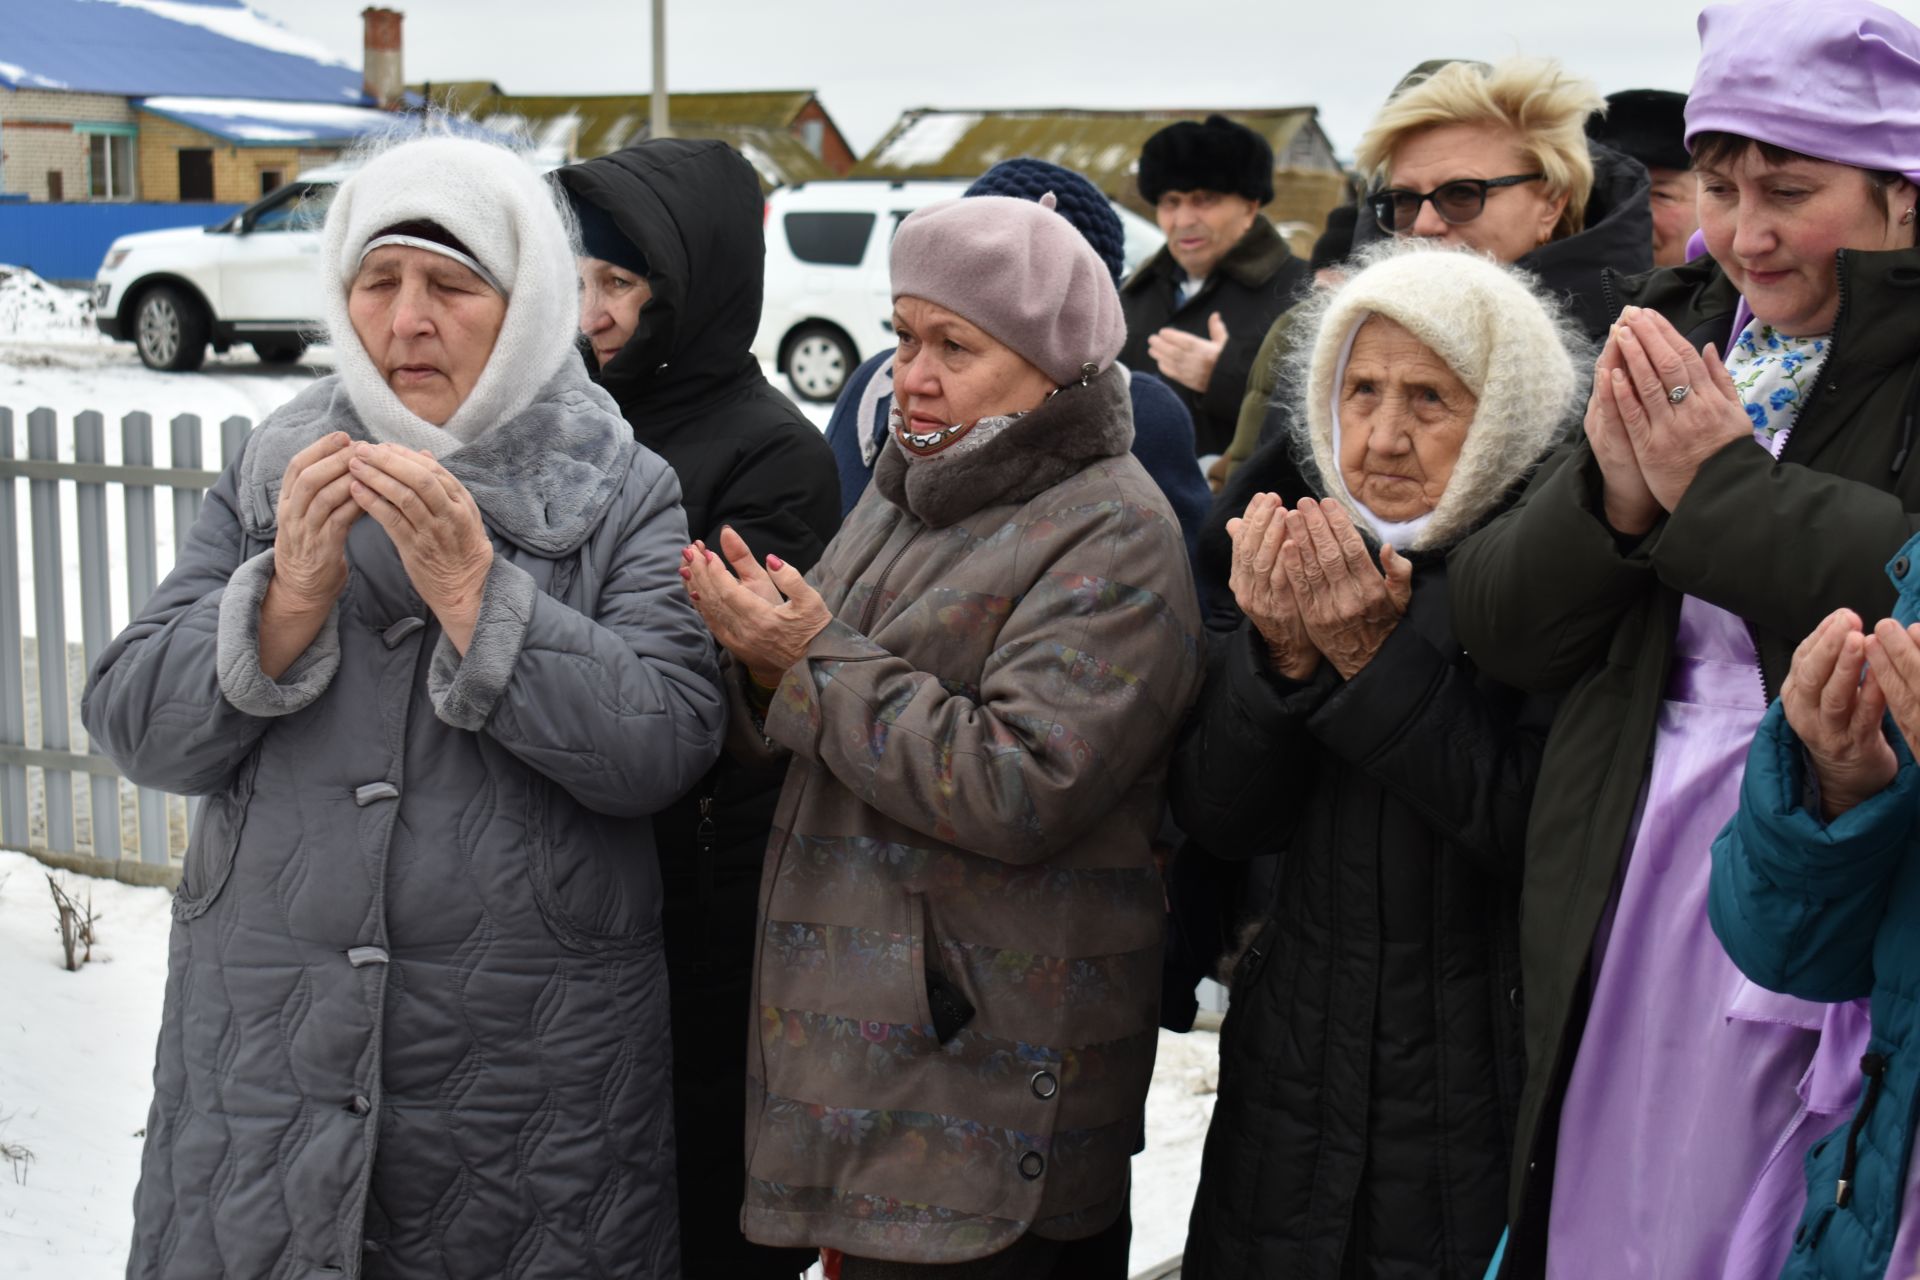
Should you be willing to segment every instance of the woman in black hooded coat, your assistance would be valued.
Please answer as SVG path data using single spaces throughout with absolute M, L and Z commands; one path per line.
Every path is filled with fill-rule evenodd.
M 596 271 L 614 279 L 638 276 L 649 293 L 623 343 L 620 326 L 588 320 L 583 356 L 645 446 L 662 456 L 679 478 L 690 533 L 714 545 L 730 525 L 760 554 L 773 553 L 804 571 L 814 565 L 840 524 L 837 464 L 819 429 L 767 380 L 749 348 L 761 316 L 764 256 L 763 197 L 752 165 L 725 143 L 659 138 L 555 172 L 581 224 L 588 256 L 582 264 L 591 303 Z M 813 1261 L 811 1252 L 765 1248 L 745 1241 L 738 1222 L 744 1184 L 745 1063 L 756 914 L 762 862 L 784 771 L 747 767 L 725 756 L 690 794 L 653 820 L 665 891 L 663 912 L 670 983 L 683 1273 L 690 1278 L 795 1277 Z

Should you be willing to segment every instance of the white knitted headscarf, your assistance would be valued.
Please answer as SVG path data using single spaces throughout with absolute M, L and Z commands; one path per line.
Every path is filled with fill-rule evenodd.
M 1446 547 L 1470 530 L 1563 434 L 1584 401 L 1589 346 L 1559 306 L 1541 293 L 1530 276 L 1467 250 L 1435 247 L 1410 239 L 1397 239 L 1370 251 L 1347 281 L 1305 305 L 1320 313 L 1302 318 L 1314 340 L 1304 345 L 1306 364 L 1292 379 L 1304 396 L 1306 450 L 1328 497 L 1339 499 L 1374 538 L 1406 552 Z M 1431 512 L 1405 522 L 1386 521 L 1350 494 L 1339 467 L 1341 436 L 1338 399 L 1355 337 L 1367 318 L 1378 315 L 1400 324 L 1444 362 L 1477 399 L 1477 407 L 1445 492 Z
M 405 142 L 379 154 L 342 185 L 329 211 L 323 233 L 321 265 L 327 324 L 335 347 L 337 371 L 364 426 L 376 438 L 446 456 L 521 412 L 570 355 L 577 326 L 577 282 L 569 237 L 548 186 L 521 157 L 502 147 L 469 139 L 436 137 Z M 387 384 L 355 335 L 348 311 L 348 293 L 367 243 L 386 228 L 417 220 L 434 222 L 460 240 L 507 293 L 506 315 L 489 360 L 471 393 L 443 426 L 430 424 L 407 408 Z

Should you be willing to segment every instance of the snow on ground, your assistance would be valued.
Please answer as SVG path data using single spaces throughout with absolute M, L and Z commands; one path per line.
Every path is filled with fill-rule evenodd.
M 66 1280 L 114 1280 L 123 1275 L 164 990 L 170 911 L 170 892 L 54 872 L 71 893 L 91 893 L 98 924 L 93 960 L 76 973 L 64 972 L 46 868 L 22 854 L 0 851 L 0 1019 L 0 1259 L 0 1274 Z M 1182 1036 L 1163 1031 L 1149 1100 L 1147 1149 L 1134 1159 L 1132 1273 L 1180 1254 L 1217 1081 L 1217 1036 L 1202 1031 Z
M 93 310 L 87 295 L 83 292 L 50 284 L 26 268 L 0 263 L 0 341 L 19 335 L 64 340 L 70 338 L 89 342 L 98 333 L 93 328 Z
M 20 854 L 0 851 L 0 1040 L 0 1256 L 6 1276 L 101 1280 L 124 1275 L 133 1197 L 151 1088 L 153 1054 L 164 987 L 170 894 L 164 889 L 145 889 L 55 872 L 72 893 L 90 893 L 98 921 L 93 961 L 74 973 L 64 972 L 52 900 L 42 865 Z

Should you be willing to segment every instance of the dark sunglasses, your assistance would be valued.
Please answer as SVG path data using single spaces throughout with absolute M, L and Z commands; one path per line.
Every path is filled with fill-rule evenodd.
M 1533 173 L 1490 179 L 1457 179 L 1423 194 L 1409 189 L 1393 188 L 1384 189 L 1368 197 L 1367 203 L 1379 227 L 1388 233 L 1401 234 L 1411 231 L 1418 218 L 1421 205 L 1430 201 L 1441 218 L 1449 224 L 1460 224 L 1473 221 L 1483 213 L 1488 191 L 1544 179 L 1544 173 Z

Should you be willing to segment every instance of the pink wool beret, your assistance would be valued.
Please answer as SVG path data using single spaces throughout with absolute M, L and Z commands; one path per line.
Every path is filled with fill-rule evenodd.
M 977 196 L 926 205 L 903 221 L 891 245 L 892 296 L 919 298 L 951 310 L 1025 358 L 1060 385 L 1081 381 L 1087 364 L 1103 371 L 1118 356 L 1126 337 L 1120 301 L 1109 270 L 1082 234 L 1053 208 L 1050 194 L 1040 202 L 997 196 Z

